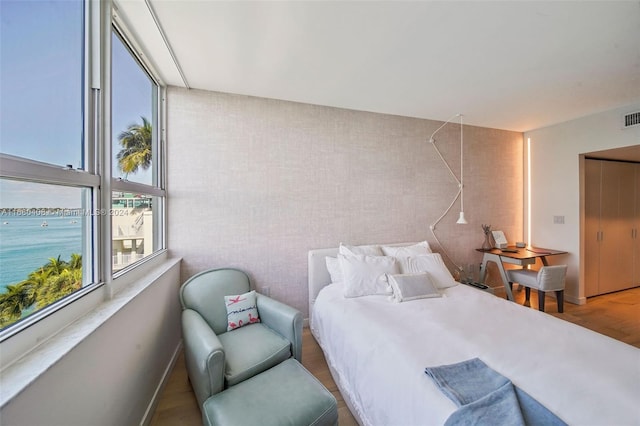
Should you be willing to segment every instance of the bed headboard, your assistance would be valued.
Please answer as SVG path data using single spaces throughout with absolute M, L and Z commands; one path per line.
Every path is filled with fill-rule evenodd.
M 309 318 L 311 317 L 312 309 L 318 294 L 323 287 L 331 283 L 330 276 L 326 266 L 326 257 L 336 257 L 339 249 L 337 248 L 316 249 L 308 251 L 308 278 Z
M 323 287 L 331 283 L 330 276 L 326 266 L 326 257 L 336 257 L 338 252 L 338 247 L 333 248 L 317 249 L 308 251 L 308 279 L 309 319 L 312 314 L 312 309 L 318 294 Z M 407 246 L 417 244 L 414 242 L 408 242 L 404 243 L 380 244 L 386 246 Z

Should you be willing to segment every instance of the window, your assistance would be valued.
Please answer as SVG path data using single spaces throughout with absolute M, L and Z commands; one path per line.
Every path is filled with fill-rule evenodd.
M 0 327 L 7 327 L 22 318 L 68 296 L 91 282 L 92 275 L 83 270 L 83 260 L 90 257 L 90 249 L 85 242 L 85 236 L 90 234 L 92 220 L 83 214 L 90 201 L 91 189 L 0 179 L 0 190 L 2 194 L 0 205 L 1 224 L 0 229 L 0 281 L 2 285 L 0 297 Z
M 84 89 L 83 84 L 83 53 L 84 45 L 83 4 L 80 0 L 36 2 L 29 2 L 17 0 L 3 0 L 0 4 L 1 34 L 0 41 L 0 85 L 2 92 L 0 103 L 2 114 L 0 132 L 0 146 L 3 153 L 63 166 L 69 164 L 76 168 L 84 168 L 83 114 Z
M 158 85 L 133 53 L 118 30 L 114 28 L 112 32 L 112 172 L 113 179 L 112 188 L 116 191 L 112 192 L 112 266 L 114 271 L 119 271 L 151 254 L 162 247 L 160 223 L 156 218 L 160 215 L 159 210 L 162 206 L 164 193 L 160 185 L 159 165 L 157 102 L 158 104 Z
M 154 105 L 157 101 L 157 85 L 132 54 L 116 30 L 112 32 L 112 132 L 113 136 L 112 147 L 112 174 L 114 178 L 150 185 L 154 182 L 152 178 L 156 167 L 154 160 L 154 144 L 158 141 L 154 133 L 156 118 L 154 114 Z
M 162 151 L 160 141 L 160 85 L 132 50 L 122 32 L 114 27 L 110 42 L 99 36 L 101 29 L 88 25 L 102 19 L 90 19 L 110 8 L 97 7 L 101 3 L 82 0 L 52 0 L 45 2 L 27 2 L 20 0 L 1 0 L 0 5 L 0 121 L 0 341 L 72 302 L 101 285 L 111 276 L 124 274 L 144 258 L 164 248 L 164 190 L 162 182 Z M 107 69 L 99 62 L 105 51 L 111 52 L 111 69 Z M 111 93 L 102 93 L 100 81 L 111 81 Z M 107 253 L 112 253 L 112 262 L 106 262 Z M 105 195 L 101 188 L 110 188 Z

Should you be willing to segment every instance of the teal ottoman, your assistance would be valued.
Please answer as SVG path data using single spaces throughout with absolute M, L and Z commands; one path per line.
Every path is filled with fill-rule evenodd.
M 276 366 L 210 397 L 203 403 L 203 425 L 239 426 L 246 425 L 276 426 L 338 425 L 337 402 L 331 393 L 293 357 Z

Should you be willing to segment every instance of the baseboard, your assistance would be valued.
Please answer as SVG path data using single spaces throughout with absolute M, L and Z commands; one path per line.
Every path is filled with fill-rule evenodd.
M 167 384 L 176 363 L 179 357 L 183 347 L 181 339 L 172 356 L 170 361 L 165 370 L 151 400 L 143 417 L 140 422 L 140 426 L 148 426 L 152 419 L 158 404 L 161 395 Z
M 582 305 L 586 304 L 587 300 L 586 297 L 578 297 L 571 295 L 567 295 L 566 292 L 564 298 L 566 302 L 567 302 L 578 305 Z

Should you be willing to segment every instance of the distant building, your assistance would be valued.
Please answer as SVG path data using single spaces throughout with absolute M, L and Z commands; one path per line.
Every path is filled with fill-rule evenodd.
M 112 204 L 112 262 L 114 272 L 122 269 L 152 253 L 153 249 L 153 234 L 152 199 L 146 196 L 124 193 L 114 193 Z

